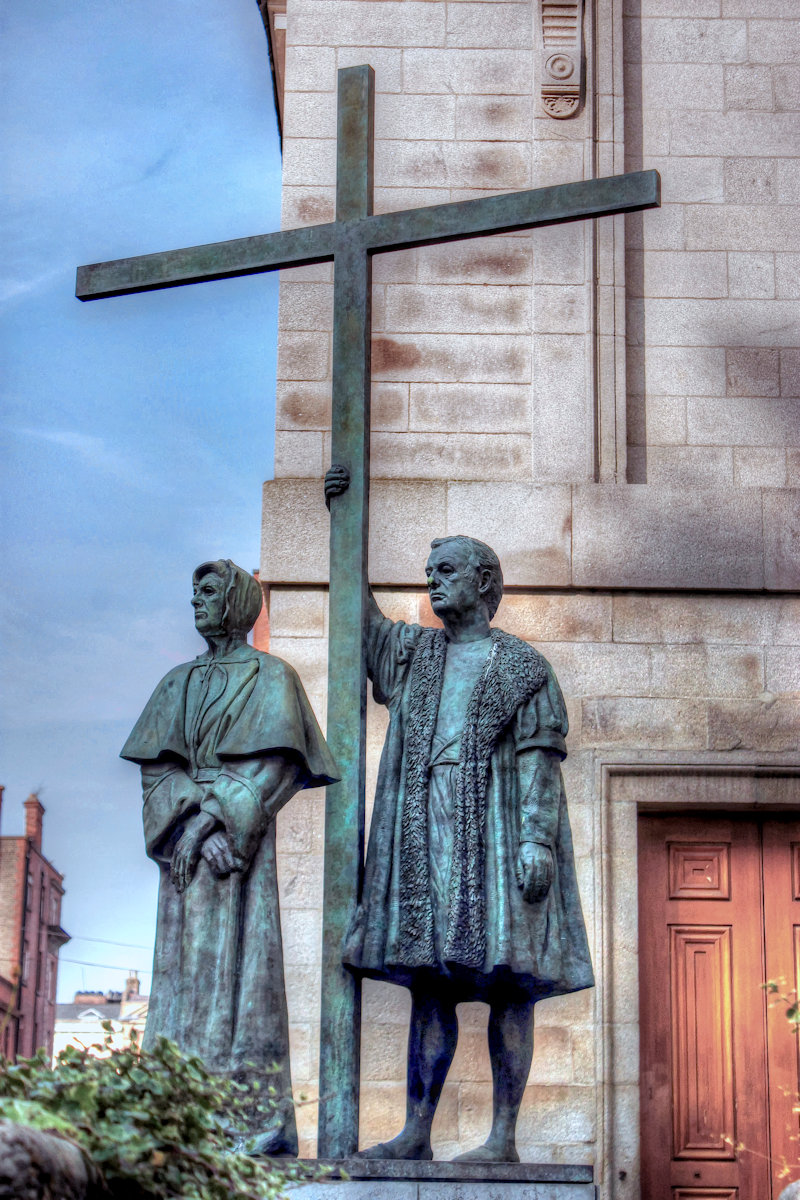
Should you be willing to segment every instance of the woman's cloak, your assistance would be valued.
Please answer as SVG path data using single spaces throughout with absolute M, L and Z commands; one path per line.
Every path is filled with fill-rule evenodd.
M 207 653 L 174 669 L 159 683 L 120 755 L 141 765 L 144 795 L 143 817 L 147 852 L 159 865 L 161 874 L 152 990 L 144 1046 L 161 1034 L 175 1041 L 185 1052 L 198 1054 L 211 1070 L 240 1076 L 279 1069 L 270 1080 L 278 1094 L 291 1099 L 287 1018 L 276 868 L 274 816 L 298 789 L 325 785 L 339 776 L 296 672 L 282 660 L 244 645 L 215 660 Z M 242 869 L 218 880 L 202 857 L 186 890 L 179 894 L 170 878 L 170 860 L 187 820 L 201 810 L 216 816 Z M 287 1149 L 295 1143 L 294 1118 L 287 1108 L 284 1115 Z

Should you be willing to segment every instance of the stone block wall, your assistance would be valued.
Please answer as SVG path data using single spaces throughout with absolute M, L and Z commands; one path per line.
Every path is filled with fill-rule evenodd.
M 591 397 L 587 395 L 588 282 L 585 230 L 553 229 L 537 243 L 530 233 L 376 256 L 373 260 L 373 472 L 380 478 L 532 479 L 592 478 Z M 380 212 L 460 200 L 585 177 L 585 120 L 575 123 L 568 140 L 548 128 L 559 123 L 533 117 L 533 12 L 530 3 L 399 3 L 394 0 L 305 0 L 288 6 L 283 217 L 286 226 L 331 220 L 334 216 L 336 68 L 368 61 L 375 68 L 375 211 Z M 325 265 L 284 273 L 282 295 L 275 477 L 317 476 L 329 460 L 331 267 Z M 558 429 L 538 393 L 559 397 Z M 568 442 L 558 436 L 567 422 L 572 436 Z
M 750 0 L 714 0 L 689 5 L 677 0 L 625 0 L 624 19 L 626 169 L 657 168 L 663 176 L 663 210 L 627 219 L 628 455 L 630 479 L 654 484 L 795 486 L 800 466 L 800 296 L 797 211 L 800 179 L 800 10 L 788 0 L 762 5 Z
M 797 220 L 800 15 L 789 2 L 763 7 L 750 0 L 629 0 L 588 4 L 589 99 L 576 121 L 553 121 L 538 106 L 533 68 L 534 6 L 528 3 L 382 0 L 289 0 L 285 112 L 284 223 L 288 226 L 331 220 L 334 214 L 336 68 L 368 61 L 376 68 L 375 207 L 380 212 L 654 166 L 663 176 L 663 208 L 637 216 L 585 228 L 577 225 L 374 258 L 374 471 L 380 477 L 567 481 L 621 478 L 626 454 L 631 482 L 685 486 L 796 486 L 800 469 L 800 341 Z M 282 292 L 275 476 L 317 476 L 328 460 L 331 268 L 326 265 L 287 272 Z

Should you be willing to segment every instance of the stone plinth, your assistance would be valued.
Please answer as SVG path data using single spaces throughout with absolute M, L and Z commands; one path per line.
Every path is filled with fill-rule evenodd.
M 596 1200 L 592 1166 L 555 1164 L 491 1164 L 444 1162 L 422 1162 L 351 1159 L 339 1164 L 328 1164 L 335 1169 L 340 1167 L 350 1178 L 346 1182 L 341 1180 L 301 1185 L 293 1193 L 303 1200 Z

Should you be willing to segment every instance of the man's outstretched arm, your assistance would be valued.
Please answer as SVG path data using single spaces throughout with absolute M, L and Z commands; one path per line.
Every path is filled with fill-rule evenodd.
M 332 500 L 343 493 L 349 488 L 350 476 L 348 469 L 344 465 L 333 464 L 326 473 L 324 481 L 324 490 L 326 506 L 330 510 Z M 372 635 L 381 621 L 385 618 L 378 605 L 368 584 L 368 604 L 367 615 L 368 635 Z

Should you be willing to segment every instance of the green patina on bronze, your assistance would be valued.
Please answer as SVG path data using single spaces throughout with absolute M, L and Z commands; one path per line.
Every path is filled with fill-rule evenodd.
M 359 986 L 340 965 L 340 947 L 354 901 L 360 889 L 363 854 L 366 664 L 363 637 L 367 567 L 370 363 L 370 262 L 373 253 L 647 209 L 660 205 L 659 173 L 648 171 L 386 214 L 372 214 L 372 177 L 374 76 L 370 66 L 357 66 L 339 71 L 336 221 L 321 225 L 86 266 L 78 269 L 76 295 L 84 301 L 334 260 L 334 318 L 332 411 L 333 461 L 348 468 L 352 485 L 332 503 L 328 740 L 343 773 L 342 782 L 329 788 L 326 827 L 323 995 L 320 1082 L 320 1155 L 336 1158 L 348 1156 L 357 1146 L 360 1002 Z
M 471 200 L 383 214 L 345 218 L 331 223 L 84 266 L 77 270 L 76 297 L 85 301 L 256 273 L 331 260 L 349 246 L 374 253 L 512 231 L 646 209 L 660 205 L 660 178 L 657 171 L 650 170 Z M 342 76 L 365 68 L 350 68 L 339 72 Z M 340 143 L 338 161 L 341 166 L 343 148 Z
M 432 1159 L 431 1126 L 458 1040 L 457 1004 L 480 999 L 489 1005 L 488 1039 L 493 1085 L 493 1125 L 486 1141 L 458 1158 L 466 1162 L 517 1162 L 516 1125 L 532 1062 L 535 1005 L 538 1001 L 594 985 L 581 907 L 560 761 L 566 756 L 567 710 L 551 667 L 531 645 L 490 625 L 502 597 L 502 569 L 492 548 L 475 539 L 453 536 L 433 541 L 425 572 L 431 607 L 444 628 L 434 629 L 387 620 L 371 599 L 365 628 L 368 668 L 375 700 L 389 708 L 389 725 L 378 775 L 361 898 L 345 940 L 344 959 L 355 974 L 406 986 L 411 992 L 406 1123 L 396 1138 L 361 1151 L 365 1159 Z M 326 474 L 326 495 L 336 495 L 348 484 L 341 468 Z
M 328 735 L 343 775 L 340 783 L 327 789 L 324 876 L 320 1067 L 318 1153 L 344 1157 L 357 1149 L 359 1107 L 361 982 L 342 966 L 341 949 L 347 923 L 360 887 L 364 844 L 366 654 L 362 633 L 366 608 L 368 525 L 370 394 L 371 257 L 355 239 L 347 239 L 334 260 L 334 312 L 332 390 L 332 456 L 350 470 L 350 488 L 333 506 L 330 539 L 330 609 L 328 685 Z M 339 72 L 336 215 L 338 221 L 353 222 L 368 218 L 372 211 L 373 75 L 370 68 Z
M 160 868 L 158 919 L 151 997 L 143 1046 L 151 1050 L 162 1035 L 172 1039 L 184 1053 L 200 1055 L 209 1069 L 237 1078 L 259 1078 L 262 1088 L 273 1083 L 282 1101 L 269 1128 L 258 1130 L 263 1153 L 297 1153 L 289 1064 L 288 1021 L 285 995 L 275 847 L 275 816 L 298 789 L 329 784 L 339 776 L 296 672 L 279 658 L 250 647 L 245 638 L 260 613 L 263 595 L 256 580 L 227 559 L 203 563 L 193 574 L 195 626 L 209 647 L 203 655 L 170 671 L 158 685 L 120 754 L 141 766 L 143 792 L 143 817 L 146 851 Z

